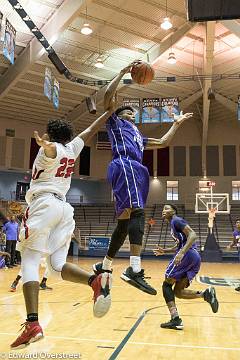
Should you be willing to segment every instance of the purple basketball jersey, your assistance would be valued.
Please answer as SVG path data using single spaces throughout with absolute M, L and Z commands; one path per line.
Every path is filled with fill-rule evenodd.
M 114 113 L 108 120 L 106 124 L 110 141 L 111 141 L 113 159 L 109 165 L 108 170 L 108 179 L 112 186 L 112 187 L 116 202 L 116 211 L 118 216 L 127 208 L 143 208 L 146 202 L 149 189 L 149 176 L 148 169 L 142 165 L 143 153 L 144 148 L 147 142 L 147 139 L 143 137 L 135 125 L 128 121 L 118 118 Z
M 177 216 L 174 216 L 171 221 L 171 234 L 173 238 L 177 245 L 177 250 L 175 255 L 168 265 L 165 274 L 166 277 L 176 279 L 174 280 L 178 281 L 183 278 L 188 277 L 189 284 L 195 276 L 196 276 L 200 269 L 201 259 L 196 247 L 196 243 L 192 244 L 191 248 L 186 252 L 180 264 L 176 265 L 174 263 L 175 257 L 184 246 L 187 242 L 187 238 L 183 230 L 187 224 L 185 220 Z
M 182 218 L 174 215 L 171 221 L 171 234 L 174 240 L 178 247 L 177 251 L 178 251 L 186 244 L 187 240 L 187 238 L 183 230 L 187 224 L 187 222 Z M 194 244 L 191 247 L 191 249 L 196 249 L 196 243 L 192 243 Z
M 233 233 L 233 236 L 236 242 L 236 246 L 240 249 L 240 231 L 236 229 L 235 229 Z
M 106 126 L 111 144 L 112 148 L 113 159 L 121 157 L 129 157 L 130 159 L 138 161 L 140 163 L 142 163 L 143 153 L 144 148 L 146 145 L 148 139 L 144 138 L 138 129 L 134 124 L 129 121 L 118 118 L 114 112 L 106 122 Z

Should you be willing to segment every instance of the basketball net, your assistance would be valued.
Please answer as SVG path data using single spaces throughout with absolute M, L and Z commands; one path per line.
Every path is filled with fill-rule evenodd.
M 208 211 L 208 226 L 210 230 L 211 235 L 212 233 L 213 225 L 215 216 L 216 214 L 217 208 L 210 208 Z

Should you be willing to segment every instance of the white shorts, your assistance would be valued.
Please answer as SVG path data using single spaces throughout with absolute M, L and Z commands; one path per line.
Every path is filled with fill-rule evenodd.
M 32 200 L 29 206 L 26 210 L 22 223 L 19 236 L 20 241 L 18 244 L 18 250 L 22 251 L 26 248 L 38 251 L 42 253 L 46 256 L 50 255 L 60 248 L 65 246 L 68 250 L 71 240 L 71 236 L 75 227 L 75 223 L 73 216 L 74 211 L 71 205 L 68 203 L 59 199 L 53 194 L 45 193 Z

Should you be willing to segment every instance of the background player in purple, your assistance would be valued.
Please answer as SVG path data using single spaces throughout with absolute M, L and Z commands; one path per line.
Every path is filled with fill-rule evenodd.
M 237 219 L 235 225 L 235 230 L 233 232 L 233 238 L 232 242 L 228 245 L 227 250 L 231 250 L 234 246 L 236 246 L 238 251 L 239 257 L 240 260 L 240 219 Z M 237 291 L 240 291 L 240 285 L 234 289 Z
M 165 274 L 165 279 L 162 286 L 163 295 L 171 315 L 171 319 L 169 322 L 160 324 L 162 328 L 181 330 L 183 329 L 183 323 L 178 314 L 178 311 L 175 302 L 175 297 L 186 299 L 191 299 L 202 298 L 209 303 L 214 313 L 218 312 L 218 302 L 215 289 L 212 286 L 204 291 L 198 291 L 186 290 L 195 276 L 196 276 L 200 269 L 201 259 L 196 247 L 196 234 L 187 223 L 185 220 L 177 216 L 177 208 L 173 205 L 166 204 L 163 209 L 162 214 L 163 219 L 165 219 L 170 222 L 171 230 L 171 234 L 175 242 L 175 247 L 164 249 L 160 247 L 154 250 L 156 256 L 162 255 L 169 252 L 175 251 L 175 255 L 167 267 Z
M 117 225 L 112 235 L 108 251 L 102 263 L 95 264 L 93 268 L 96 273 L 103 271 L 111 271 L 112 260 L 125 241 L 127 235 L 129 235 L 130 247 L 130 266 L 125 270 L 121 276 L 123 280 L 145 292 L 156 296 L 156 290 L 149 285 L 145 280 L 144 275 L 144 271 L 141 267 L 141 261 L 140 257 L 145 224 L 144 209 L 146 202 L 149 189 L 149 174 L 147 168 L 142 165 L 143 151 L 146 148 L 160 148 L 168 146 L 176 131 L 185 119 L 192 117 L 192 113 L 182 114 L 178 116 L 174 116 L 175 122 L 167 133 L 161 139 L 149 138 L 144 138 L 138 129 L 134 124 L 135 116 L 135 112 L 133 108 L 129 106 L 125 106 L 117 109 L 108 119 L 106 125 L 111 143 L 113 157 L 108 169 L 108 179 L 112 186 L 116 202 L 116 209 L 118 220 Z M 115 77 L 107 87 L 104 99 L 104 108 L 107 109 L 114 107 L 114 99 L 117 87 L 124 74 L 130 72 L 131 68 L 137 61 L 131 64 L 122 70 L 119 75 Z

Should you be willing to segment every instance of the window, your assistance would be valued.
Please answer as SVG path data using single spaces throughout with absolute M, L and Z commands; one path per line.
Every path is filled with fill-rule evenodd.
M 178 181 L 167 181 L 167 200 L 178 200 Z
M 232 200 L 240 200 L 240 181 L 232 181 Z

